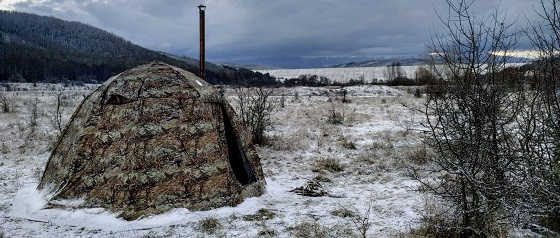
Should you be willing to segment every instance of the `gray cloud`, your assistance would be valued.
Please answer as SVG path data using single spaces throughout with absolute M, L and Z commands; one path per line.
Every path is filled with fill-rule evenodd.
M 246 63 L 272 63 L 276 57 L 279 61 L 300 57 L 308 59 L 315 57 L 339 57 L 343 60 L 354 58 L 384 57 L 423 54 L 431 36 L 439 25 L 435 12 L 447 13 L 442 0 L 306 0 L 283 0 L 279 1 L 259 0 L 208 0 L 207 23 L 208 54 L 210 60 Z M 64 19 L 84 22 L 114 33 L 148 48 L 173 52 L 177 54 L 193 56 L 197 55 L 198 20 L 197 1 L 172 0 L 17 0 L 12 6 L 17 10 L 45 15 L 50 15 Z M 533 15 L 535 0 L 478 0 L 475 11 L 479 14 L 487 14 L 489 10 L 499 6 L 510 19 L 525 22 L 524 17 Z

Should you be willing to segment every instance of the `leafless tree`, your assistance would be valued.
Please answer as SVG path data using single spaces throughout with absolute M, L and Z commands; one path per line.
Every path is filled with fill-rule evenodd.
M 339 93 L 342 97 L 341 102 L 344 103 L 351 103 L 351 100 L 347 98 L 348 93 L 348 89 L 347 91 L 344 87 L 339 91 Z
M 446 0 L 449 10 L 449 16 L 440 18 L 445 30 L 445 34 L 435 36 L 432 41 L 432 52 L 438 52 L 443 65 L 441 69 L 436 71 L 437 77 L 443 79 L 440 97 L 427 97 L 425 105 L 426 126 L 429 130 L 426 142 L 438 155 L 430 158 L 432 166 L 425 172 L 432 173 L 431 179 L 425 179 L 416 171 L 415 176 L 422 183 L 425 190 L 435 195 L 450 205 L 450 213 L 455 215 L 460 227 L 449 227 L 453 232 L 466 236 L 486 236 L 492 234 L 492 226 L 495 221 L 508 219 L 512 217 L 508 210 L 515 201 L 507 200 L 517 197 L 517 187 L 514 182 L 517 178 L 513 172 L 519 164 L 519 157 L 516 152 L 517 143 L 511 129 L 522 106 L 518 90 L 504 90 L 503 85 L 505 80 L 499 72 L 505 68 L 506 58 L 490 52 L 508 52 L 515 44 L 515 35 L 509 33 L 510 26 L 499 17 L 497 11 L 489 17 L 477 18 L 471 14 L 473 0 Z
M 426 85 L 431 84 L 435 81 L 435 77 L 431 71 L 424 67 L 418 67 L 415 72 L 415 79 L 417 84 L 420 85 Z
M 253 143 L 258 144 L 262 144 L 266 143 L 265 132 L 272 125 L 271 118 L 271 114 L 277 109 L 278 103 L 272 98 L 274 91 L 273 89 L 261 88 L 239 88 L 235 90 L 238 101 L 238 112 L 241 119 L 251 131 L 252 139 Z
M 528 106 L 520 122 L 525 126 L 520 131 L 521 137 L 526 145 L 523 149 L 525 160 L 524 168 L 527 168 L 526 173 L 527 202 L 526 206 L 531 210 L 531 214 L 540 219 L 541 224 L 560 232 L 560 75 L 560 0 L 540 0 L 539 20 L 531 24 L 528 35 L 533 45 L 540 53 L 541 57 L 535 65 L 532 81 L 534 90 L 527 96 Z
M 399 78 L 405 77 L 405 75 L 403 71 L 402 70 L 401 64 L 398 62 L 394 62 L 391 64 L 386 66 L 386 70 L 385 70 L 384 74 L 386 81 L 392 81 Z

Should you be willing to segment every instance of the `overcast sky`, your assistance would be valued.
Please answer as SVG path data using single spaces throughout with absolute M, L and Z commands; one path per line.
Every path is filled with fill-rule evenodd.
M 207 0 L 207 56 L 209 60 L 218 62 L 249 63 L 282 66 L 308 62 L 319 62 L 323 63 L 342 62 L 354 59 L 399 57 L 424 55 L 430 38 L 440 25 L 435 11 L 446 14 L 444 0 Z M 0 9 L 9 9 L 83 22 L 109 31 L 147 48 L 195 57 L 198 55 L 198 11 L 195 7 L 202 1 L 188 0 L 0 0 Z M 477 15 L 484 15 L 498 6 L 510 21 L 515 21 L 520 27 L 526 24 L 527 18 L 532 18 L 537 7 L 538 0 L 478 0 L 475 11 Z

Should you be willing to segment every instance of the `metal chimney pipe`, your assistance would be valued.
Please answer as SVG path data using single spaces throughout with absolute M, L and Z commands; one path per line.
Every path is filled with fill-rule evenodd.
M 200 22 L 200 59 L 199 57 L 200 63 L 200 75 L 201 79 L 206 80 L 205 77 L 205 12 L 206 6 L 204 5 L 199 5 L 198 8 L 199 8 Z

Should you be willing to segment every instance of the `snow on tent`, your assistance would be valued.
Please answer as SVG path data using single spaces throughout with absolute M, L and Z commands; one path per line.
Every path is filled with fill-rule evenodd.
M 250 136 L 240 121 L 236 119 L 234 110 L 217 90 L 193 74 L 166 64 L 154 62 L 124 72 L 110 79 L 87 97 L 76 110 L 49 159 L 38 189 L 45 189 L 52 195 L 49 200 L 50 207 L 59 207 L 65 200 L 84 199 L 79 207 L 102 207 L 117 213 L 129 221 L 148 215 L 162 213 L 173 208 L 187 208 L 193 210 L 206 210 L 226 206 L 235 206 L 248 197 L 259 196 L 263 193 L 265 182 L 259 158 L 251 143 Z

